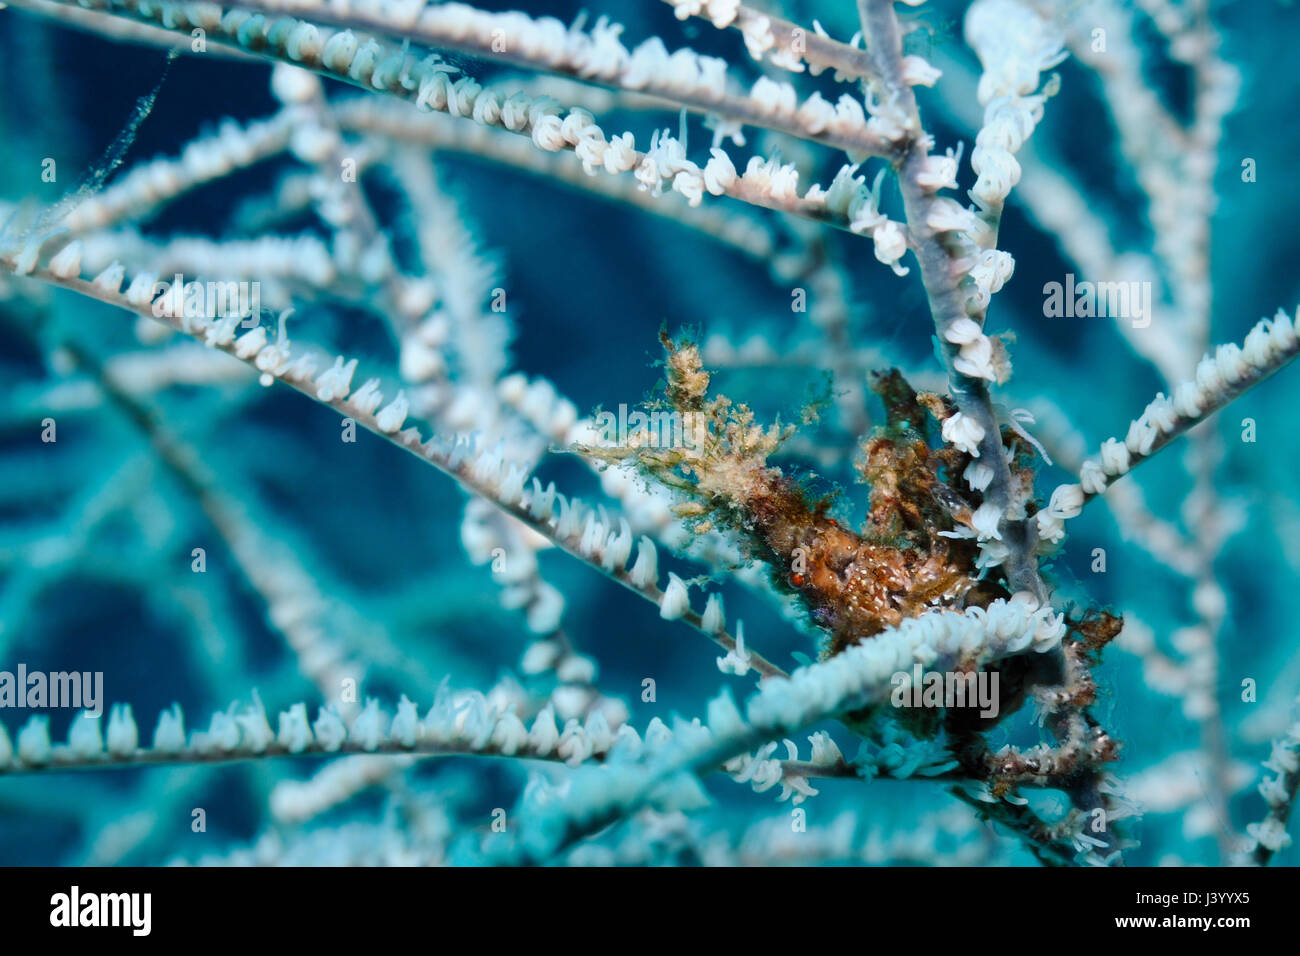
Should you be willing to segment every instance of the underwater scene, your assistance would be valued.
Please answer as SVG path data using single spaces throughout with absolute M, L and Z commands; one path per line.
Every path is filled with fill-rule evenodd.
M 1287 0 L 391 0 L 9 0 L 0 11 L 0 858 L 4 866 L 1293 866 L 1299 859 L 1288 820 L 1300 786 L 1300 629 L 1289 608 L 1300 580 L 1300 309 L 1299 8 Z

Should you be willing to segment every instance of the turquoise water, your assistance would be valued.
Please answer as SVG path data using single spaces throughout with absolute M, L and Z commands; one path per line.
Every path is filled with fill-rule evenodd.
M 146 742 L 161 711 L 179 702 L 192 729 L 256 690 L 272 715 L 302 699 L 314 716 L 321 698 L 202 499 L 165 461 L 158 433 L 190 449 L 249 524 L 284 547 L 326 600 L 320 625 L 361 680 L 362 696 L 429 706 L 440 681 L 485 691 L 509 674 L 544 700 L 556 678 L 520 674 L 519 658 L 533 637 L 487 567 L 468 562 L 460 530 L 467 497 L 448 479 L 371 434 L 340 442 L 338 415 L 287 390 L 213 370 L 157 386 L 136 360 L 177 343 L 142 340 L 121 310 L 6 276 L 0 279 L 0 668 L 102 673 L 104 702 L 130 702 Z M 550 381 L 582 414 L 644 402 L 661 380 L 659 331 L 690 329 L 707 344 L 706 363 L 750 342 L 714 384 L 765 420 L 797 421 L 806 404 L 860 385 L 868 363 L 902 368 L 923 388 L 943 387 L 924 293 L 916 273 L 896 278 L 858 237 L 827 229 L 823 247 L 840 286 L 811 288 L 813 313 L 831 296 L 858 358 L 834 375 L 827 358 L 848 354 L 790 306 L 798 279 L 772 274 L 775 258 L 807 248 L 807 234 L 771 212 L 725 206 L 771 235 L 776 251 L 750 256 L 678 222 L 455 149 L 432 154 L 443 197 L 494 272 L 483 284 L 483 341 L 461 340 L 450 370 L 454 382 L 495 361 Z M 1224 839 L 1264 816 L 1260 770 L 1300 688 L 1292 598 L 1300 556 L 1300 442 L 1290 408 L 1300 396 L 1300 374 L 1286 368 L 1203 427 L 1215 437 L 1174 445 L 1134 476 L 1150 513 L 1175 528 L 1182 557 L 1207 539 L 1202 600 L 1220 589 L 1225 603 L 1209 695 L 1221 711 L 1230 791 L 1225 817 L 1210 799 L 1197 708 L 1121 647 L 1105 652 L 1096 714 L 1123 745 L 1115 773 L 1145 814 L 1125 824 L 1130 863 L 1214 864 Z M 518 761 L 453 758 L 421 761 L 296 827 L 274 821 L 272 793 L 322 770 L 322 759 L 290 757 L 223 764 L 0 776 L 0 863 L 220 861 L 277 828 L 288 858 L 319 862 L 352 859 L 384 835 L 436 861 L 477 862 L 497 808 L 513 809 L 531 773 L 565 772 Z M 265 63 L 190 55 L 80 31 L 12 7 L 0 12 L 0 200 L 20 224 L 95 179 L 141 98 L 158 89 L 107 189 L 141 160 L 174 155 L 226 116 L 244 123 L 276 112 Z M 1210 342 L 1240 341 L 1258 319 L 1300 304 L 1295 179 L 1295 7 L 1265 2 L 1211 5 L 1224 59 L 1240 71 L 1241 88 L 1218 147 L 1209 246 Z M 1036 414 L 1028 430 L 1069 457 L 1074 434 L 1093 452 L 1167 386 L 1108 318 L 1048 316 L 1043 287 L 1081 269 L 1012 193 L 998 242 L 1016 258 L 1015 275 L 989 309 L 989 333 L 1009 332 L 1014 375 L 994 400 Z M 625 704 L 632 726 L 697 715 L 725 682 L 711 644 L 600 574 L 551 549 L 539 555 L 542 577 L 566 596 L 565 628 L 573 645 L 598 662 L 600 692 Z M 826 780 L 806 804 L 810 857 L 861 862 L 1031 864 L 1016 840 L 986 832 L 933 780 Z M 1060 606 L 1103 607 L 1122 614 L 1174 661 L 1195 657 L 1196 579 L 1155 557 L 1101 502 L 1089 506 L 1046 571 Z M 1154 241 L 1148 206 L 1092 71 L 1069 59 L 1033 143 L 1103 222 L 1117 248 L 1149 253 Z M 283 153 L 204 185 L 100 238 L 127 262 L 179 236 L 228 241 L 259 234 L 309 237 L 329 250 L 332 229 L 309 203 L 262 220 L 254 204 L 305 164 Z M 691 839 L 656 836 L 654 825 L 622 827 L 577 851 L 571 862 L 698 862 L 710 846 L 744 847 L 743 862 L 782 858 L 792 807 L 715 773 L 705 783 L 713 804 L 682 822 Z M 296 309 L 289 332 L 392 378 L 399 360 L 385 307 L 356 283 L 277 282 L 263 323 L 273 330 L 281 296 Z M 846 525 L 863 519 L 866 497 L 852 463 L 862 424 L 849 397 L 801 434 L 778 463 L 820 492 L 839 491 L 833 513 Z M 746 642 L 789 670 L 818 645 L 760 589 L 717 575 L 730 620 L 744 619 Z M 627 45 L 652 35 L 732 59 L 738 76 L 758 75 L 737 39 L 698 20 L 679 25 L 666 5 L 608 1 L 598 9 L 625 24 Z M 401 267 L 415 270 L 422 215 L 388 171 L 362 173 L 364 194 Z M 979 67 L 960 41 L 961 4 L 929 4 L 903 18 L 920 24 L 908 47 L 968 72 Z M 1187 71 L 1169 62 L 1153 24 L 1137 16 L 1144 82 L 1184 122 L 1194 93 Z M 969 89 L 941 83 L 920 104 L 939 151 L 971 138 Z M 753 132 L 733 157 L 777 150 L 812 180 L 828 183 L 843 156 Z M 599 117 L 606 130 L 678 130 L 678 112 L 621 102 Z M 597 498 L 600 481 L 572 455 L 545 455 L 538 473 L 573 494 Z M 850 37 L 851 4 L 787 3 L 787 16 Z M 148 429 L 94 383 L 95 363 L 115 370 L 156 422 Z M 1167 275 L 1153 293 L 1168 310 L 1157 355 L 1202 346 L 1176 326 Z M 994 743 L 1037 740 L 1026 709 L 994 733 Z M 1209 487 L 1195 488 L 1189 447 L 1217 449 Z M 479 81 L 515 82 L 510 68 L 450 57 Z M 1038 464 L 1039 499 L 1072 476 L 1061 467 Z M 703 163 L 712 133 L 692 117 L 687 149 Z M 76 709 L 46 708 L 54 741 L 64 740 Z M 579 4 L 536 2 L 527 11 L 572 20 Z M 686 576 L 706 573 L 660 549 L 661 564 Z M 827 76 L 800 79 L 803 91 L 838 89 Z M 31 714 L 0 711 L 11 738 Z M 888 181 L 882 204 L 897 219 L 902 203 Z M 857 751 L 848 733 L 827 725 L 848 758 Z M 1206 514 L 1228 527 L 1222 542 L 1207 534 Z M 40 440 L 47 418 L 57 421 L 57 442 Z M 335 102 L 357 91 L 327 83 Z M 962 190 L 975 179 L 964 159 Z

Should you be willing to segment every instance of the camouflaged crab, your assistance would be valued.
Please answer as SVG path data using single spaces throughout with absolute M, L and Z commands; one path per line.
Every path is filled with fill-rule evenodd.
M 981 494 L 968 485 L 977 460 L 967 451 L 935 441 L 935 429 L 956 410 L 939 395 L 915 392 L 896 369 L 873 375 L 871 386 L 885 404 L 886 420 L 863 442 L 859 476 L 869 486 L 868 515 L 861 530 L 851 530 L 829 515 L 834 496 L 811 497 L 805 485 L 767 461 L 794 431 L 793 426 L 760 426 L 748 406 L 709 393 L 710 373 L 703 368 L 699 347 L 685 338 L 675 342 L 664 335 L 667 374 L 662 404 L 687 420 L 702 419 L 704 441 L 664 447 L 634 440 L 615 447 L 585 446 L 580 451 L 597 462 L 633 461 L 649 477 L 678 491 L 676 511 L 700 533 L 718 525 L 740 533 L 752 555 L 768 565 L 777 588 L 800 596 L 812 621 L 827 634 L 827 656 L 931 609 L 981 606 L 1010 593 L 998 570 L 983 568 L 975 542 Z M 1009 427 L 1003 439 L 1016 458 L 1015 475 L 1025 486 L 1032 482 L 1029 444 Z

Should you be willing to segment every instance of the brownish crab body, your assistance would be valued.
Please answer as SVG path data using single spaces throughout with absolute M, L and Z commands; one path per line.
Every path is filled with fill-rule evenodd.
M 709 437 L 700 448 L 587 449 L 591 455 L 611 461 L 632 458 L 651 475 L 685 494 L 678 512 L 703 530 L 717 523 L 742 531 L 756 555 L 768 564 L 779 587 L 798 594 L 807 605 L 812 619 L 830 637 L 823 653 L 830 655 L 932 608 L 984 604 L 1006 593 L 998 584 L 982 581 L 975 563 L 978 549 L 972 540 L 944 535 L 969 522 L 974 507 L 960 478 L 971 459 L 950 447 L 932 448 L 925 437 L 934 420 L 948 413 L 942 398 L 915 393 L 895 370 L 877 375 L 871 384 L 884 400 L 889 421 L 865 442 L 861 476 L 870 486 L 868 517 L 861 533 L 846 528 L 827 514 L 829 501 L 812 502 L 792 479 L 767 461 L 790 430 L 756 425 L 748 407 L 706 395 L 711 377 L 702 369 L 697 346 L 664 340 L 668 352 L 667 399 L 678 413 L 705 416 Z
M 961 545 L 936 536 L 927 548 L 899 547 L 871 540 L 842 526 L 836 520 L 809 508 L 797 491 L 787 487 L 783 477 L 768 489 L 767 500 L 750 511 L 767 516 L 766 520 L 756 521 L 749 530 L 768 550 L 767 560 L 776 568 L 787 569 L 782 584 L 803 596 L 816 622 L 832 636 L 828 652 L 833 654 L 931 607 L 953 605 L 977 584 L 968 556 L 960 554 Z

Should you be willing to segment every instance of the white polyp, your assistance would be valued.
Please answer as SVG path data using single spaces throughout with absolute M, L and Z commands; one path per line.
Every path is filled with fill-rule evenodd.
M 516 506 L 522 498 L 524 485 L 528 477 L 526 469 L 512 462 L 506 465 L 506 472 L 498 490 L 498 499 L 503 505 Z
M 918 86 L 933 87 L 942 75 L 942 71 L 932 65 L 921 56 L 913 55 L 903 56 L 903 69 L 902 78 L 905 83 L 912 86 Z
M 944 337 L 947 341 L 959 345 L 963 345 L 974 342 L 983 337 L 982 329 L 978 323 L 967 317 L 962 317 L 948 324 L 944 332 Z
M 997 371 L 994 364 L 993 342 L 986 336 L 981 334 L 978 338 L 961 346 L 958 354 L 953 363 L 954 370 L 960 374 L 968 377 L 986 379 L 992 381 L 997 381 Z
M 117 293 L 125 276 L 125 271 L 123 266 L 116 260 L 94 278 L 93 285 L 99 290 L 113 294 Z
M 564 149 L 569 145 L 563 133 L 563 121 L 557 115 L 543 115 L 532 128 L 531 137 L 534 144 L 543 150 L 553 152 Z
M 207 734 L 196 735 L 202 741 L 198 748 L 205 753 L 211 753 L 215 751 L 227 753 L 235 751 L 240 745 L 240 729 L 233 716 L 226 712 L 215 712 L 212 717 Z
M 835 117 L 835 107 L 815 91 L 800 107 L 798 113 L 798 118 L 805 130 L 814 135 L 818 135 L 825 131 L 833 122 Z
M 1158 436 L 1158 432 L 1144 417 L 1132 422 L 1126 435 L 1125 444 L 1132 455 L 1145 456 L 1150 454 L 1155 440 Z
M 660 604 L 660 617 L 667 620 L 679 619 L 690 610 L 688 590 L 684 582 L 675 573 L 669 572 L 669 583 L 662 596 Z
M 50 261 L 49 270 L 52 275 L 62 279 L 70 279 L 77 278 L 80 274 L 82 251 L 82 245 L 80 240 L 74 240 L 62 248 Z
M 554 750 L 559 740 L 559 733 L 555 720 L 554 708 L 549 704 L 538 713 L 528 734 L 528 746 L 530 751 L 537 756 L 547 756 Z
M 590 739 L 576 719 L 569 719 L 561 735 L 555 752 L 571 766 L 578 766 L 594 754 Z
M 890 266 L 898 275 L 905 275 L 908 270 L 898 265 L 898 262 L 907 250 L 907 240 L 905 230 L 901 224 L 892 220 L 887 220 L 871 231 L 875 256 L 881 262 Z
M 397 52 L 391 54 L 379 62 L 374 71 L 371 81 L 372 86 L 377 89 L 396 92 L 406 88 L 402 78 L 406 63 L 406 58 L 403 52 Z
M 553 634 L 559 627 L 565 607 L 565 600 L 561 591 L 543 582 L 536 590 L 536 596 L 527 609 L 526 622 L 530 631 L 539 634 Z
M 528 386 L 528 378 L 521 373 L 514 373 L 500 379 L 496 386 L 497 394 L 501 401 L 509 405 L 516 406 L 524 399 Z
M 778 82 L 766 77 L 760 77 L 751 89 L 750 96 L 762 111 L 771 116 L 790 116 L 796 112 L 797 96 L 794 87 L 786 82 Z
M 1126 445 L 1112 438 L 1105 441 L 1101 447 L 1102 468 L 1109 477 L 1116 477 L 1127 473 L 1130 467 L 1130 454 Z
M 503 476 L 504 456 L 504 442 L 499 441 L 489 450 L 478 455 L 472 462 L 472 470 L 475 480 L 494 490 Z M 575 509 L 577 504 L 575 500 Z
M 647 587 L 656 585 L 658 580 L 657 551 L 654 544 L 648 537 L 642 536 L 638 543 L 638 551 L 636 560 L 628 575 L 630 583 L 635 587 L 643 589 Z
M 993 467 L 986 463 L 975 460 L 970 462 L 964 471 L 963 476 L 972 490 L 983 492 L 988 486 L 994 475 Z
M 161 712 L 153 736 L 153 750 L 165 754 L 171 754 L 178 753 L 185 749 L 185 736 L 183 715 L 179 704 L 173 704 L 172 709 Z
M 313 742 L 305 703 L 300 702 L 291 706 L 288 711 L 279 713 L 277 743 L 291 753 L 300 753 L 309 747 Z
M 421 79 L 418 89 L 416 100 L 416 108 L 427 111 L 440 111 L 446 108 L 450 94 L 451 82 L 445 74 L 441 72 L 428 73 Z
M 989 539 L 1000 540 L 1001 536 L 999 528 L 1002 516 L 1002 512 L 998 505 L 991 501 L 983 504 L 972 514 L 971 524 L 979 539 Z
M 1059 485 L 1052 493 L 1048 508 L 1050 512 L 1064 519 L 1076 517 L 1081 511 L 1085 500 L 1083 488 L 1079 484 Z
M 979 443 L 985 436 L 985 430 L 978 422 L 961 412 L 957 412 L 944 420 L 941 429 L 942 439 L 960 450 L 977 458 L 980 456 Z
M 1254 839 L 1261 847 L 1273 852 L 1277 852 L 1290 846 L 1292 841 L 1291 837 L 1286 831 L 1285 825 L 1277 816 L 1268 816 L 1262 822 L 1247 824 L 1248 835 Z
M 121 757 L 133 755 L 138 748 L 139 737 L 138 729 L 129 704 L 114 704 L 110 710 L 107 734 L 107 748 L 110 754 Z
M 1050 550 L 1049 546 L 1054 545 L 1065 537 L 1064 520 L 1046 510 L 1041 510 L 1035 517 L 1040 551 Z
M 1271 362 L 1271 338 L 1269 329 L 1270 323 L 1266 320 L 1257 324 L 1247 336 L 1243 348 L 1243 355 L 1246 362 L 1253 366 L 1261 367 Z
M 555 533 L 557 537 L 563 540 L 571 539 L 578 531 L 578 503 L 576 499 L 572 502 L 561 493 L 557 492 L 556 497 L 559 504 L 558 514 L 555 518 Z
M 1247 377 L 1252 370 L 1250 364 L 1246 361 L 1241 348 L 1234 343 L 1225 343 L 1216 350 L 1215 360 L 1221 375 L 1229 385 L 1237 385 Z
M 1080 485 L 1086 494 L 1093 495 L 1102 493 L 1108 485 L 1107 477 L 1103 468 L 1098 462 L 1090 459 L 1083 462 L 1080 469 L 1079 478 Z
M 52 755 L 52 748 L 48 729 L 49 719 L 44 716 L 32 716 L 19 731 L 17 743 L 18 759 L 24 764 L 38 766 L 49 762 Z
M 303 354 L 294 360 L 283 372 L 283 377 L 288 381 L 297 383 L 305 386 L 311 383 L 316 371 L 316 358 L 309 354 Z
M 737 173 L 734 165 L 728 155 L 720 148 L 712 148 L 711 153 L 711 158 L 704 168 L 703 173 L 704 186 L 711 195 L 721 196 L 737 182 Z
M 354 80 L 363 85 L 368 84 L 372 76 L 382 49 L 376 40 L 370 38 L 358 48 L 347 71 L 347 75 Z
M 1172 400 L 1165 397 L 1161 392 L 1157 396 L 1147 408 L 1143 416 L 1156 428 L 1163 434 L 1172 434 L 1178 427 L 1178 417 Z
M 33 239 L 25 245 L 15 260 L 14 271 L 16 275 L 28 275 L 33 271 L 37 263 L 42 243 L 40 239 Z
M 604 544 L 606 533 L 606 529 L 603 523 L 599 522 L 594 512 L 588 512 L 584 526 L 583 533 L 578 545 L 578 551 L 587 558 L 596 559 L 600 558 L 600 551 Z
M 969 275 L 977 288 L 977 299 L 981 308 L 986 308 L 990 297 L 999 292 L 1014 273 L 1015 261 L 1011 255 L 1002 250 L 988 249 L 981 253 L 975 266 L 971 268 Z
M 1208 401 L 1194 382 L 1182 382 L 1175 388 L 1174 405 L 1175 411 L 1182 417 L 1191 419 L 1199 417 L 1203 412 Z
M 322 707 L 312 728 L 315 736 L 322 749 L 328 752 L 338 751 L 347 738 L 347 730 L 335 708 L 332 706 L 328 708 Z
M 103 745 L 100 727 L 101 721 L 98 716 L 92 717 L 84 711 L 77 714 L 70 726 L 68 736 L 68 746 L 73 755 L 81 759 L 99 758 L 103 752 Z
M 404 342 L 400 352 L 399 369 L 402 378 L 410 382 L 426 382 L 444 373 L 446 364 L 440 351 L 427 345 L 417 336 L 411 336 Z
M 555 672 L 560 681 L 567 683 L 591 685 L 595 679 L 596 669 L 594 661 L 584 655 L 570 654 L 563 659 Z
M 1225 384 L 1223 376 L 1218 364 L 1213 358 L 1206 356 L 1199 362 L 1196 371 L 1196 384 L 1203 394 L 1213 401 L 1217 399 Z
M 137 274 L 129 285 L 125 295 L 127 302 L 131 305 L 137 307 L 147 306 L 151 303 L 157 276 L 152 273 L 145 272 Z
M 635 760 L 640 756 L 643 750 L 643 743 L 639 734 L 630 724 L 624 723 L 619 726 L 615 736 L 614 744 L 610 748 L 612 753 L 616 753 L 624 759 Z
M 584 730 L 593 752 L 602 755 L 606 753 L 614 743 L 615 739 L 604 711 L 599 708 L 594 708 L 587 715 L 584 725 Z
M 949 198 L 941 198 L 933 200 L 925 223 L 936 232 L 954 231 L 959 232 L 972 232 L 978 228 L 979 223 L 974 213 Z
M 536 674 L 543 673 L 554 668 L 557 661 L 560 657 L 561 649 L 557 642 L 549 638 L 541 640 L 534 641 L 525 648 L 519 667 L 524 674 Z
M 361 712 L 354 720 L 350 729 L 349 738 L 367 752 L 375 750 L 382 741 L 384 732 L 383 717 L 379 709 L 377 700 L 370 698 Z
M 380 381 L 376 378 L 370 378 L 362 386 L 352 393 L 348 400 L 349 404 L 360 413 L 366 415 L 374 414 L 383 402 L 383 394 L 379 390 Z
M 241 359 L 246 360 L 252 359 L 266 345 L 267 339 L 266 331 L 263 327 L 259 326 L 236 338 L 234 347 L 236 356 Z
M 620 518 L 618 534 L 612 533 L 604 545 L 602 557 L 602 566 L 605 570 L 616 571 L 624 568 L 630 556 L 633 540 L 630 527 L 626 519 Z
M 535 519 L 542 521 L 549 520 L 552 514 L 554 500 L 557 492 L 554 483 L 549 483 L 546 489 L 542 489 L 539 479 L 535 477 L 532 480 L 532 486 L 527 505 L 530 515 Z
M 333 366 L 322 373 L 315 381 L 317 398 L 324 402 L 329 402 L 345 397 L 350 389 L 351 380 L 357 366 L 357 359 L 345 362 L 342 356 L 337 356 Z
M 409 410 L 409 403 L 404 391 L 400 391 L 395 399 L 387 406 L 379 412 L 376 418 L 376 423 L 380 430 L 388 434 L 393 434 L 400 430 L 405 420 Z
M 765 16 L 758 16 L 747 20 L 741 28 L 744 41 L 747 49 L 752 58 L 756 60 L 761 60 L 764 54 L 775 46 L 776 42 L 771 30 L 771 23 L 769 18 Z
M 398 704 L 397 712 L 393 719 L 389 732 L 391 739 L 404 747 L 413 747 L 419 740 L 422 729 L 416 705 L 403 694 Z
M 527 729 L 516 714 L 509 712 L 502 715 L 493 730 L 491 740 L 492 746 L 504 755 L 509 756 L 513 755 L 526 746 L 529 738 Z
M 210 325 L 204 333 L 204 343 L 209 346 L 225 348 L 233 342 L 236 330 L 242 321 L 237 314 L 231 314 Z
M 820 766 L 833 766 L 843 761 L 844 757 L 834 740 L 824 730 L 815 733 L 808 738 L 811 745 L 810 763 Z
M 709 594 L 706 603 L 705 611 L 702 616 L 702 630 L 710 634 L 720 632 L 725 629 L 725 616 L 723 606 L 723 600 L 720 594 Z
M 1288 352 L 1296 346 L 1297 340 L 1296 328 L 1290 316 L 1283 310 L 1279 309 L 1273 320 L 1269 335 L 1272 348 L 1278 352 Z M 1297 320 L 1300 320 L 1300 308 L 1297 308 Z
M 304 103 L 310 100 L 320 89 L 320 81 L 311 73 L 304 69 L 281 63 L 273 67 L 271 79 L 272 93 L 284 104 Z M 292 33 L 287 50 L 291 59 L 301 60 L 303 52 L 309 49 L 314 53 L 319 51 L 319 35 L 314 26 L 306 23 L 301 23 Z M 312 43 L 311 38 L 307 36 L 307 31 L 316 34 L 316 44 Z

